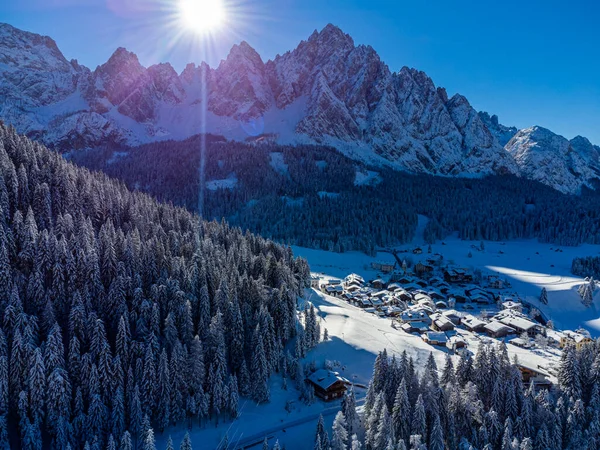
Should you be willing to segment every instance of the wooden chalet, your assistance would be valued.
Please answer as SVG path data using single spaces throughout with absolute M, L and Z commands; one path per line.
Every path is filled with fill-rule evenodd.
M 514 329 L 498 321 L 491 321 L 484 326 L 484 331 L 490 336 L 496 338 L 500 338 L 514 333 L 515 331 Z
M 430 331 L 422 335 L 422 339 L 426 342 L 431 345 L 442 346 L 446 346 L 447 342 L 448 342 L 448 338 L 444 332 L 438 332 Z
M 384 273 L 390 273 L 394 270 L 395 264 L 395 263 L 379 261 L 376 261 L 371 263 L 371 267 L 375 270 L 380 271 Z
M 434 268 L 433 266 L 429 264 L 425 264 L 421 262 L 418 262 L 414 267 L 414 271 L 417 276 L 423 276 L 429 273 L 433 272 Z
M 553 385 L 549 378 L 550 374 L 544 369 L 538 365 L 533 364 L 528 362 L 517 361 L 516 365 L 521 373 L 523 383 L 527 385 L 533 381 L 534 385 L 537 389 L 548 389 Z
M 444 280 L 449 283 L 464 283 L 473 281 L 473 276 L 466 269 L 458 268 L 452 268 L 444 271 Z
M 340 376 L 339 373 L 330 371 L 325 369 L 320 369 L 308 376 L 307 381 L 309 383 L 314 387 L 315 395 L 326 401 L 334 400 L 343 396 L 347 389 L 347 387 L 350 383 L 348 380 Z

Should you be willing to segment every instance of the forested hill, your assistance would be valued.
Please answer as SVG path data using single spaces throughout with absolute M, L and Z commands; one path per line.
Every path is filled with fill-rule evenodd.
M 219 222 L 204 223 L 185 209 L 161 204 L 147 195 L 128 191 L 123 184 L 66 162 L 62 157 L 0 125 L 0 384 L 0 448 L 40 449 L 95 448 L 131 448 L 131 444 L 149 435 L 150 426 L 160 430 L 173 422 L 213 420 L 236 413 L 238 394 L 261 400 L 268 398 L 268 377 L 278 366 L 283 346 L 295 333 L 296 298 L 307 282 L 308 272 L 306 261 L 294 258 L 290 249 Z
M 336 251 L 359 250 L 372 253 L 376 247 L 403 243 L 412 240 L 417 223 L 417 213 L 431 218 L 425 233 L 426 240 L 441 239 L 456 230 L 461 238 L 472 240 L 505 240 L 517 238 L 534 238 L 562 245 L 577 245 L 581 243 L 600 243 L 600 193 L 585 189 L 580 196 L 565 195 L 538 182 L 512 176 L 490 176 L 483 178 L 456 178 L 416 175 L 378 168 L 369 168 L 350 159 L 330 147 L 304 145 L 292 146 L 230 142 L 215 136 L 208 136 L 206 156 L 205 215 L 219 219 L 225 217 L 230 223 L 287 243 Z M 123 180 L 129 188 L 147 192 L 161 199 L 195 210 L 198 206 L 200 137 L 196 136 L 182 142 L 166 141 L 133 148 L 100 149 L 72 154 L 72 161 Z

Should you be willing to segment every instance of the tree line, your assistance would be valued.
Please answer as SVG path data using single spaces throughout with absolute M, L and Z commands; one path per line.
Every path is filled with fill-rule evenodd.
M 145 194 L 129 192 L 124 184 L 66 162 L 61 156 L 19 135 L 12 129 L 0 124 L 0 448 L 97 450 L 110 448 L 154 450 L 154 434 L 173 424 L 192 426 L 236 417 L 240 395 L 259 401 L 269 400 L 268 381 L 271 374 L 281 370 L 284 346 L 297 334 L 296 300 L 308 283 L 309 269 L 305 260 L 294 257 L 290 249 L 223 223 L 202 221 L 184 208 L 159 203 Z M 192 448 L 188 436 L 181 448 Z
M 355 184 L 357 171 L 366 171 L 367 167 L 348 158 L 331 147 L 308 145 L 288 146 L 269 143 L 261 144 L 230 142 L 216 136 L 207 136 L 205 180 L 220 180 L 235 176 L 237 181 L 234 187 L 211 190 L 199 188 L 200 137 L 196 136 L 184 141 L 164 141 L 133 148 L 106 148 L 74 153 L 71 157 L 74 162 L 123 180 L 129 188 L 146 192 L 160 199 L 197 211 L 199 195 L 202 191 L 205 214 L 208 218 L 225 219 L 230 223 L 285 243 L 341 252 L 357 249 L 372 255 L 376 248 L 408 242 L 413 238 L 417 223 L 417 213 L 431 218 L 424 236 L 430 243 L 457 231 L 461 238 L 471 240 L 505 240 L 519 238 L 533 238 L 561 245 L 577 245 L 583 243 L 600 243 L 600 194 L 585 188 L 580 196 L 565 195 L 537 182 L 512 176 L 489 176 L 482 178 L 456 178 L 409 174 L 382 168 L 374 168 L 379 174 L 377 182 L 365 185 Z M 274 167 L 271 158 L 274 153 L 281 154 L 287 168 Z
M 569 346 L 564 350 L 558 373 L 558 385 L 549 390 L 536 388 L 532 380 L 528 385 L 523 384 L 517 361 L 510 362 L 504 342 L 494 346 L 481 344 L 475 358 L 464 352 L 455 366 L 449 354 L 442 368 L 438 368 L 432 353 L 420 374 L 416 369 L 413 359 L 404 352 L 400 358 L 389 357 L 384 349 L 376 358 L 372 379 L 368 389 L 362 419 L 356 415 L 354 391 L 347 392 L 330 433 L 324 428 L 322 416 L 317 426 L 314 448 L 322 450 L 428 450 L 596 450 L 600 448 L 600 343 L 596 341 L 579 349 Z

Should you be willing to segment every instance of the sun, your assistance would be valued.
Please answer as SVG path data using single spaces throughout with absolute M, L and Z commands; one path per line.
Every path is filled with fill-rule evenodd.
M 225 7 L 222 0 L 179 0 L 178 6 L 180 19 L 183 24 L 189 31 L 200 34 L 204 34 L 213 32 L 219 28 L 225 20 Z

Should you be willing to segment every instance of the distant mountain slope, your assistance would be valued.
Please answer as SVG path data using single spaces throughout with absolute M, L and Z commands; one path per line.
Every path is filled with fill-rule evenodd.
M 263 135 L 284 144 L 319 143 L 331 145 L 354 159 L 413 172 L 457 176 L 493 174 L 521 174 L 521 167 L 503 147 L 518 130 L 499 124 L 496 116 L 476 112 L 465 97 L 457 94 L 451 98 L 423 72 L 405 67 L 393 74 L 371 46 L 356 45 L 351 37 L 332 25 L 315 32 L 295 49 L 266 62 L 246 41 L 234 46 L 217 68 L 190 63 L 180 75 L 167 63 L 144 68 L 134 54 L 119 47 L 106 63 L 92 70 L 65 59 L 52 39 L 19 30 L 7 24 L 0 24 L 0 117 L 23 133 L 57 149 L 92 148 L 112 142 L 121 145 L 136 145 L 166 139 L 183 140 L 203 130 L 239 141 Z M 565 192 L 576 192 L 589 181 L 585 176 L 598 176 L 596 171 L 580 170 L 565 186 L 562 179 L 555 179 L 551 168 L 539 167 L 543 175 L 536 177 Z M 201 85 L 205 82 L 207 87 L 206 106 L 203 102 Z M 208 111 L 205 125 L 201 121 L 203 107 Z

